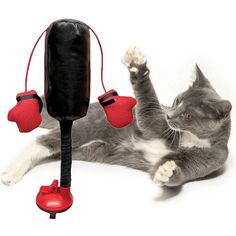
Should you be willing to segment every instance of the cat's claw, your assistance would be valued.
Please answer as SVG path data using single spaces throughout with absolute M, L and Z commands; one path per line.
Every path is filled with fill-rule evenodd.
M 161 186 L 166 185 L 168 185 L 168 183 L 171 177 L 172 177 L 177 166 L 175 162 L 173 161 L 168 161 L 164 163 L 164 164 L 159 167 L 155 174 L 153 179 L 154 183 Z
M 134 46 L 134 47 L 129 47 L 122 59 L 122 62 L 129 70 L 131 72 L 137 73 L 139 69 L 140 66 L 144 65 L 147 61 L 146 57 L 144 56 L 138 48 Z

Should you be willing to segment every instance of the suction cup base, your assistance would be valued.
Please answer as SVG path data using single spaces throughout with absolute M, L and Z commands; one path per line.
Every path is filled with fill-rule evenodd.
M 59 213 L 63 212 L 69 209 L 71 206 L 73 202 L 73 197 L 70 191 L 70 187 L 59 187 L 58 184 L 58 180 L 54 180 L 52 184 L 49 186 L 41 186 L 38 194 L 36 198 L 36 203 L 39 208 L 44 211 L 49 213 L 50 215 L 50 219 L 54 219 L 56 218 L 56 214 Z

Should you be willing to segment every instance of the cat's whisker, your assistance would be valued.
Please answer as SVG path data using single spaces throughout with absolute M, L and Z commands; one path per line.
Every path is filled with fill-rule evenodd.
M 169 128 L 167 128 L 162 134 L 161 136 L 165 137 L 166 136 L 170 133 L 171 133 L 172 130 Z
M 167 138 L 173 133 L 173 130 L 169 128 L 165 131 L 164 131 L 162 135 L 160 136 L 164 137 L 168 137 Z
M 161 135 L 162 135 L 166 133 L 171 130 L 169 127 L 163 131 Z
M 178 129 L 179 139 L 179 144 L 180 146 L 182 142 L 181 137 L 181 131 L 182 130 Z
M 175 139 L 176 135 L 176 133 L 178 132 L 174 131 L 174 135 L 172 140 L 171 145 L 174 144 Z
M 171 130 L 171 131 L 167 137 L 167 139 L 171 138 L 173 135 L 175 131 L 173 130 Z

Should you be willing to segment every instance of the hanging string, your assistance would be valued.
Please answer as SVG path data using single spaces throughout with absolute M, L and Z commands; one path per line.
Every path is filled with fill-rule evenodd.
M 28 76 L 30 66 L 33 54 L 37 45 L 41 38 L 44 34 L 46 31 L 47 33 L 48 28 L 44 30 L 39 37 L 36 42 L 31 52 L 28 62 L 26 71 L 25 80 L 25 92 L 27 92 L 27 88 Z M 103 79 L 103 51 L 102 46 L 98 37 L 94 30 L 89 26 L 88 27 L 92 32 L 96 38 L 99 45 L 100 50 L 101 54 L 101 80 L 102 86 L 105 92 L 106 92 L 106 91 Z
M 98 36 L 97 35 L 93 29 L 89 26 L 88 27 L 92 32 L 96 38 L 100 48 L 101 56 L 101 80 L 102 86 L 106 94 L 106 90 L 103 79 L 103 63 L 104 65 L 103 61 L 104 63 L 103 55 L 103 51 L 101 43 Z
M 25 80 L 25 92 L 27 92 L 27 88 L 28 76 L 30 65 L 33 54 L 36 47 L 39 41 L 43 35 L 47 30 L 46 28 L 41 34 L 37 40 L 31 52 L 28 62 L 26 71 Z

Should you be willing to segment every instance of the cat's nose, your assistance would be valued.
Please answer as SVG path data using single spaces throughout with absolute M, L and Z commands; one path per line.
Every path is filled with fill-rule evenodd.
M 172 119 L 174 116 L 174 112 L 173 111 L 169 111 L 166 115 L 167 120 L 168 119 Z

